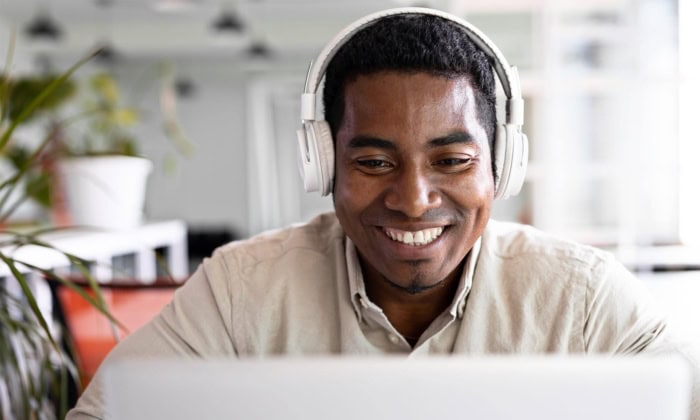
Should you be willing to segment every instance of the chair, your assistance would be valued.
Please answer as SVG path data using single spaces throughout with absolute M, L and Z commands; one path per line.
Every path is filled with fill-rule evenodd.
M 110 312 L 127 330 L 119 328 L 84 299 L 76 291 L 52 281 L 58 311 L 68 334 L 68 338 L 75 350 L 76 362 L 81 375 L 80 380 L 83 388 L 88 384 L 103 360 L 117 342 L 152 319 L 172 298 L 175 291 L 182 283 L 163 278 L 149 284 L 145 284 L 136 280 L 123 280 L 101 285 L 101 293 Z M 76 284 L 82 284 L 83 289 L 94 297 L 94 292 L 90 291 L 85 280 L 73 279 Z

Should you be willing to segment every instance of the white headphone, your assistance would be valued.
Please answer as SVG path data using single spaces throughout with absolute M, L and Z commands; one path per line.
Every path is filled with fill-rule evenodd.
M 493 59 L 494 69 L 506 94 L 506 123 L 498 125 L 495 137 L 494 152 L 496 175 L 495 197 L 504 199 L 517 194 L 520 190 L 524 181 L 528 157 L 528 138 L 522 131 L 524 108 L 517 68 L 509 66 L 505 58 L 498 48 L 478 29 L 466 21 L 453 15 L 433 9 L 413 7 L 386 10 L 368 15 L 352 23 L 336 35 L 323 49 L 315 61 L 311 62 L 307 76 L 304 92 L 301 96 L 301 110 L 302 128 L 297 131 L 299 146 L 299 166 L 306 192 L 320 191 L 321 195 L 327 195 L 332 191 L 334 172 L 334 147 L 330 127 L 326 121 L 316 119 L 316 93 L 328 64 L 339 49 L 357 32 L 385 17 L 404 14 L 419 14 L 437 16 L 453 22 L 463 28 L 467 36 L 486 54 Z

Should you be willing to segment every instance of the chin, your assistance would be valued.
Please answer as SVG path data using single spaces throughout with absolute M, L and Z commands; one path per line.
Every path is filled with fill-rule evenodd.
M 443 282 L 439 282 L 436 284 L 426 285 L 419 281 L 415 281 L 407 286 L 396 285 L 395 283 L 392 283 L 393 286 L 409 294 L 413 295 L 417 295 L 421 293 L 439 286 Z
M 399 279 L 395 280 L 388 276 L 383 276 L 386 281 L 393 287 L 397 289 L 413 295 L 436 288 L 444 284 L 449 276 L 450 278 L 450 273 L 445 273 L 435 272 L 430 274 L 422 270 L 417 270 L 418 266 L 421 262 L 410 262 L 409 264 L 413 266 L 409 273 Z M 394 274 L 401 270 L 392 270 L 391 273 Z M 435 279 L 441 279 L 436 282 Z M 395 275 L 391 277 L 396 277 Z

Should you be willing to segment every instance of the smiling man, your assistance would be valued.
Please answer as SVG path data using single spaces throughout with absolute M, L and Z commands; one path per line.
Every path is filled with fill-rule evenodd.
M 303 146 L 318 140 L 326 187 L 333 197 L 336 212 L 319 216 L 309 223 L 268 233 L 219 248 L 178 291 L 173 300 L 153 321 L 128 337 L 108 356 L 108 361 L 141 357 L 255 357 L 285 354 L 395 354 L 610 353 L 621 354 L 678 352 L 644 287 L 608 253 L 548 236 L 530 227 L 490 220 L 490 210 L 505 174 L 499 153 L 493 59 L 471 40 L 457 21 L 414 11 L 362 21 L 335 49 L 327 64 L 323 97 L 327 122 L 304 127 L 314 135 L 300 138 Z M 68 418 L 104 417 L 100 371 Z M 517 102 L 507 113 L 517 114 Z M 694 420 L 700 416 L 696 400 Z
M 372 74 L 359 76 L 345 86 L 343 116 L 335 135 L 336 159 L 334 198 L 336 214 L 344 231 L 356 247 L 369 299 L 383 309 L 389 320 L 407 341 L 414 344 L 425 329 L 451 302 L 459 285 L 466 257 L 486 227 L 494 194 L 494 181 L 486 131 L 476 116 L 475 93 L 467 76 L 459 75 L 449 77 L 422 72 L 384 70 Z

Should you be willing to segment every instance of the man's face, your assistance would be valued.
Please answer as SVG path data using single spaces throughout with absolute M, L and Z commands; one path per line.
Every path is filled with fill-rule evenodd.
M 360 76 L 346 86 L 344 94 L 345 110 L 335 141 L 336 172 L 334 190 L 335 209 L 343 229 L 356 246 L 367 281 L 386 281 L 410 293 L 416 293 L 437 285 L 460 274 L 461 263 L 485 228 L 494 196 L 494 186 L 488 142 L 484 128 L 477 120 L 474 91 L 466 78 L 449 79 L 424 73 L 381 72 L 376 74 Z

